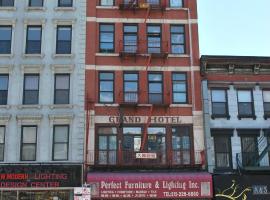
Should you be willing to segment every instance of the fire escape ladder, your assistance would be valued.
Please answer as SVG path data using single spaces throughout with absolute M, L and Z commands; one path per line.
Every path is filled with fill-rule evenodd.
M 148 18 L 149 18 L 150 13 L 151 9 L 151 5 L 148 5 L 146 14 L 145 18 L 144 23 L 146 23 Z
M 152 54 L 150 54 L 147 60 L 146 71 L 148 71 L 149 65 L 150 67 L 152 56 Z
M 270 143 L 269 143 L 266 141 L 267 145 L 266 146 L 263 150 L 259 155 L 257 159 L 256 158 L 255 166 L 259 166 L 260 162 L 269 151 L 270 149 Z M 263 143 L 265 140 L 262 140 L 261 143 L 258 143 L 259 148 L 262 144 L 263 146 Z
M 143 136 L 141 146 L 141 150 L 140 148 L 141 152 L 142 152 L 146 150 L 145 146 L 147 138 L 147 136 L 148 128 L 151 122 L 152 113 L 153 109 L 153 105 L 151 105 L 150 110 L 147 121 L 144 128 L 143 132 Z

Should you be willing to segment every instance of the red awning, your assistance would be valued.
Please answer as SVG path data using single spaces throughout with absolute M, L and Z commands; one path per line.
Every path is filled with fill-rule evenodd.
M 91 184 L 92 188 L 92 198 L 113 199 L 131 199 L 129 198 L 138 199 L 148 199 L 152 198 L 169 199 L 175 198 L 180 199 L 212 198 L 213 194 L 212 187 L 212 176 L 208 173 L 119 173 L 99 173 L 93 172 L 88 174 L 87 179 L 87 183 Z

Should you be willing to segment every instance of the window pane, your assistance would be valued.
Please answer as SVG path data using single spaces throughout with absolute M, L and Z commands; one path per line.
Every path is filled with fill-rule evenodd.
M 30 0 L 29 5 L 29 6 L 34 7 L 42 7 L 43 5 L 43 0 Z
M 37 75 L 25 75 L 25 90 L 38 90 L 39 88 L 39 76 Z
M 4 144 L 0 144 L 0 161 L 3 161 L 4 159 Z
M 23 129 L 23 138 L 22 140 L 24 140 L 21 142 L 26 143 L 36 143 L 36 129 L 38 128 L 34 127 L 22 127 Z
M 0 75 L 0 90 L 8 90 L 8 75 Z
M 270 102 L 270 91 L 263 91 L 263 96 L 264 102 Z
M 55 130 L 54 137 L 54 142 L 66 142 L 67 144 L 68 140 L 68 135 L 69 127 L 67 126 L 55 126 L 54 132 Z
M 24 91 L 23 104 L 38 104 L 38 99 L 39 101 L 38 97 L 39 97 L 38 93 L 40 92 L 36 91 L 30 91 L 26 90 Z
M 99 156 L 98 161 L 99 159 L 99 164 L 107 164 L 107 151 L 99 151 Z
M 35 153 L 36 155 L 36 149 L 35 144 L 23 144 L 22 149 L 22 160 L 27 161 L 31 161 L 36 159 Z
M 101 0 L 101 5 L 104 6 L 112 6 L 114 1 L 115 0 Z
M 14 6 L 14 0 L 3 0 L 1 1 L 0 2 L 0 6 Z
M 114 78 L 114 74 L 112 73 L 100 73 L 100 80 L 113 80 Z
M 184 35 L 182 34 L 173 34 L 171 38 L 171 42 L 174 43 L 178 43 L 183 44 L 184 42 Z
M 126 127 L 124 128 L 123 129 L 123 134 L 139 134 L 139 136 L 142 132 L 140 127 Z
M 66 144 L 55 144 L 54 147 L 54 160 L 67 160 L 68 158 L 67 159 L 68 151 L 68 145 Z
M 27 34 L 28 40 L 40 41 L 41 35 L 41 27 L 28 27 L 28 32 Z
M 252 102 L 251 91 L 238 91 L 238 102 Z
M 149 93 L 162 93 L 162 84 L 158 83 L 150 83 L 149 86 Z
M 182 7 L 183 5 L 182 4 L 182 0 L 170 0 L 170 6 L 173 7 Z
M 226 91 L 224 90 L 212 90 L 212 102 L 226 102 Z
M 149 81 L 162 81 L 162 75 L 160 74 L 149 74 L 148 77 Z
M 107 148 L 107 136 L 99 136 L 99 150 L 106 150 Z
M 172 45 L 172 53 L 183 54 L 185 52 L 185 48 L 184 45 Z
M 171 33 L 184 33 L 184 26 L 182 25 L 175 25 L 171 26 Z
M 109 136 L 109 149 L 112 150 L 116 150 L 117 148 L 117 143 L 116 136 Z
M 215 138 L 214 136 L 215 147 L 216 165 L 217 169 L 218 168 L 230 167 L 231 149 L 231 144 L 230 142 L 231 138 L 227 136 L 216 136 Z
M 114 40 L 114 34 L 112 33 L 102 33 L 100 36 L 100 42 L 105 43 L 105 42 L 112 43 Z
M 127 33 L 137 33 L 137 27 L 135 24 L 134 26 L 130 25 L 124 25 L 124 32 Z
M 138 79 L 138 74 L 131 74 L 127 73 L 129 74 L 124 74 L 124 80 L 127 81 L 137 81 Z
M 186 84 L 184 83 L 180 83 L 174 82 L 173 87 L 173 91 L 176 92 L 186 92 Z
M 55 93 L 55 104 L 69 104 L 69 90 L 56 90 Z
M 125 84 L 125 90 L 124 88 L 125 92 L 137 92 L 138 84 L 137 82 L 128 82 L 126 83 Z
M 56 75 L 56 79 L 55 80 L 56 82 L 55 85 L 56 83 L 55 88 L 58 89 L 69 89 L 69 75 Z
M 58 33 L 57 37 L 58 35 L 58 40 L 63 40 L 70 41 L 71 39 L 71 27 L 58 27 Z
M 11 40 L 12 27 L 10 26 L 0 26 L 0 41 L 9 40 Z
M 0 127 L 0 143 L 5 143 L 5 127 Z
M 173 102 L 175 103 L 179 103 L 182 102 L 180 103 L 184 102 L 183 103 L 187 101 L 187 97 L 185 93 L 174 93 L 173 96 Z
M 59 1 L 59 5 L 57 6 L 62 7 L 71 7 L 72 5 L 72 0 L 57 0 Z
M 252 105 L 251 103 L 238 103 L 239 109 L 238 107 L 239 111 L 239 114 L 242 115 L 251 115 L 253 114 Z
M 157 128 L 151 127 L 149 128 L 148 129 L 148 134 L 166 134 L 166 129 L 161 127 L 155 127 Z
M 0 90 L 0 105 L 6 105 L 7 103 L 7 98 L 8 92 L 6 91 Z
M 112 25 L 106 25 L 102 24 L 104 25 L 100 25 L 100 31 L 105 32 L 113 32 L 114 30 L 114 26 Z
M 112 103 L 113 101 L 113 93 L 109 92 L 100 92 L 100 102 L 105 102 Z
M 113 82 L 111 81 L 101 81 L 100 84 L 100 91 L 113 91 Z
M 216 167 L 221 168 L 225 168 L 226 166 L 226 168 L 230 167 L 230 155 L 227 153 L 216 153 Z
M 226 103 L 212 103 L 212 114 L 221 115 L 226 115 Z
M 117 129 L 114 127 L 102 127 L 104 128 L 99 128 L 98 131 L 99 134 L 117 134 Z
M 161 31 L 161 27 L 159 26 L 148 26 L 147 28 L 147 32 L 150 33 L 160 33 Z M 158 1 L 160 0 L 156 0 Z

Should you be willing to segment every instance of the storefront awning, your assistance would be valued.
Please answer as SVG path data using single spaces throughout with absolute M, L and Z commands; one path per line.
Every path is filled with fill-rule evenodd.
M 212 184 L 212 176 L 208 173 L 164 173 L 119 173 L 100 173 L 92 172 L 88 174 L 87 179 L 87 183 L 91 185 L 92 189 L 92 198 L 113 199 L 131 199 L 129 198 L 138 199 L 148 199 L 152 198 L 169 199 L 175 198 L 180 199 L 193 199 L 200 198 L 209 199 L 213 197 Z

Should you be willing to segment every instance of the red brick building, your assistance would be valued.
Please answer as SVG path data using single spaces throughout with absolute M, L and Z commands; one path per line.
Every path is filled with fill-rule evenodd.
M 203 169 L 204 161 L 204 141 L 201 98 L 201 87 L 196 0 L 89 0 L 87 7 L 86 81 L 86 105 L 87 121 L 86 125 L 88 141 L 86 158 L 89 171 L 87 179 L 88 183 L 92 184 L 92 197 L 98 199 L 123 199 L 127 198 L 144 199 L 149 198 L 158 199 L 201 198 L 206 199 L 212 196 L 211 179 L 209 175 L 202 172 L 190 173 Z M 165 185 L 171 180 L 175 189 L 169 190 Z M 193 187 L 188 183 L 195 183 Z M 169 171 L 174 171 L 173 176 Z M 108 170 L 112 173 L 104 173 Z M 173 190 L 177 193 L 169 193 Z M 127 183 L 136 184 L 131 186 Z

